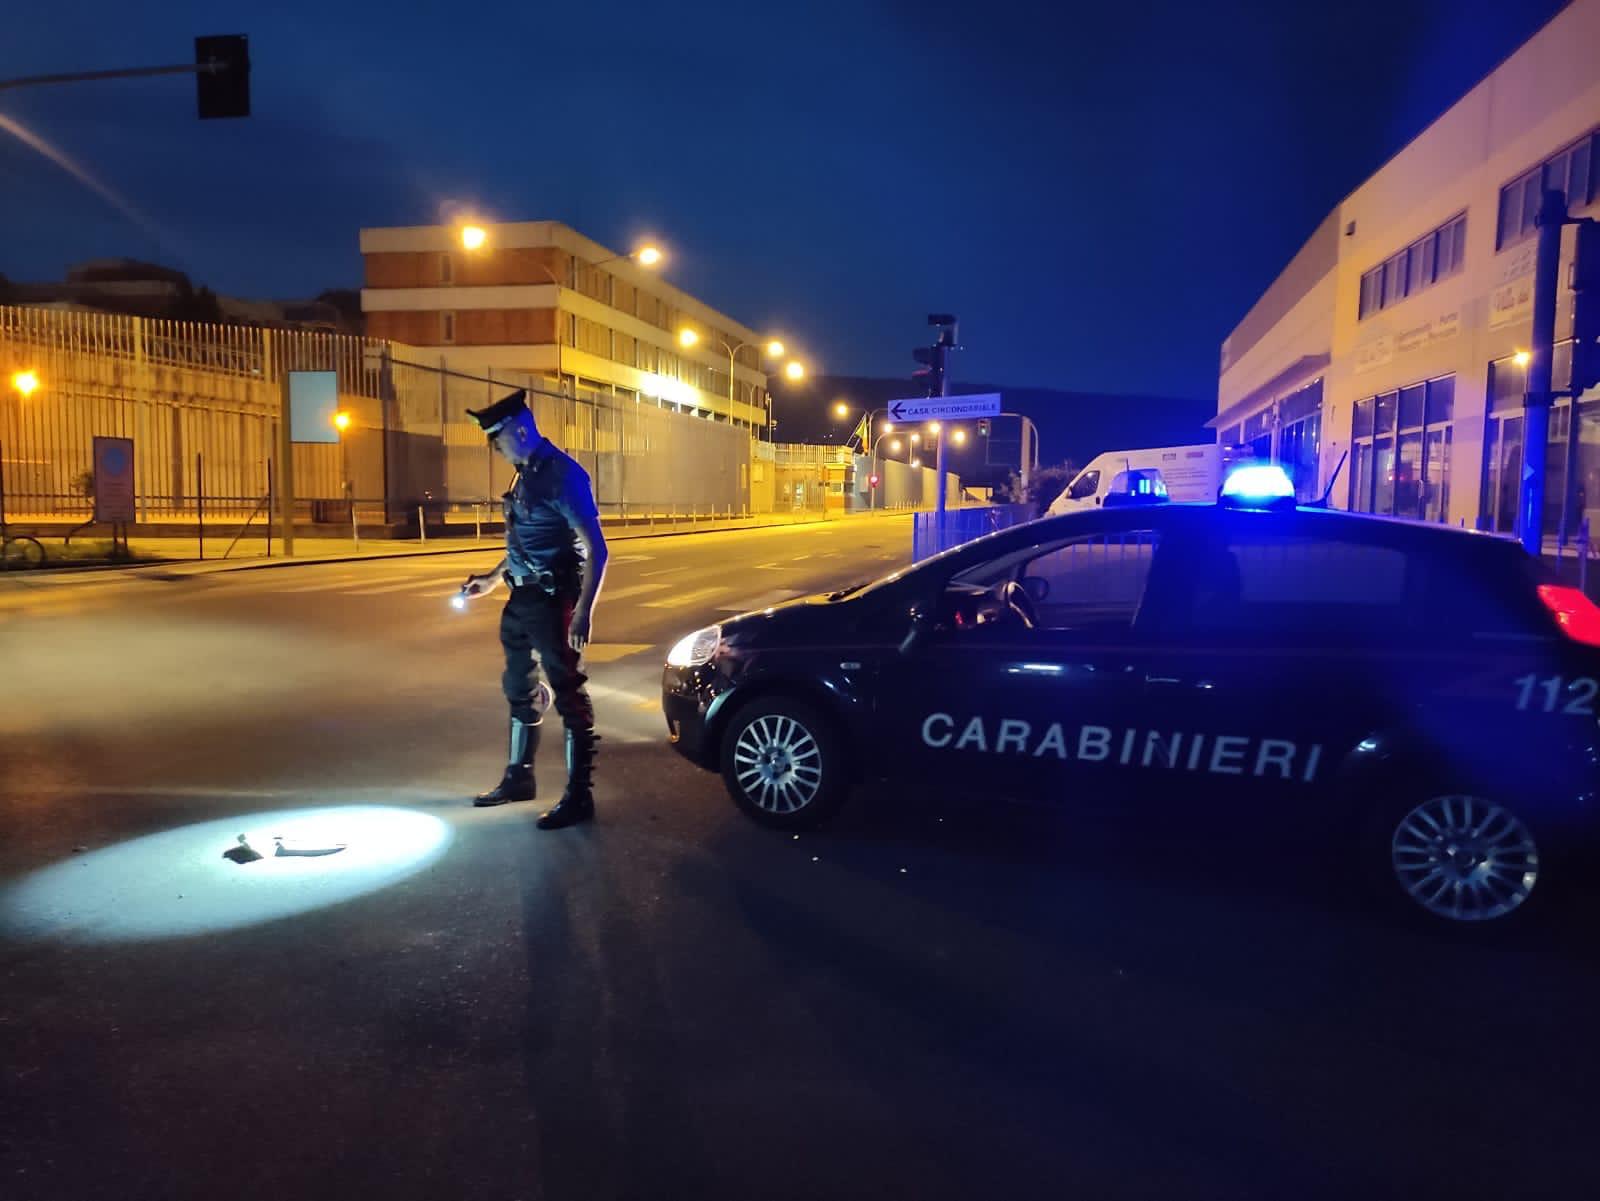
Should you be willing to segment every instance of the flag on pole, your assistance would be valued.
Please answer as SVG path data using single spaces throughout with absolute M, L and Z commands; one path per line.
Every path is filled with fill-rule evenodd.
M 858 439 L 862 453 L 867 453 L 869 448 L 870 430 L 870 414 L 863 413 L 861 420 L 851 437 Z

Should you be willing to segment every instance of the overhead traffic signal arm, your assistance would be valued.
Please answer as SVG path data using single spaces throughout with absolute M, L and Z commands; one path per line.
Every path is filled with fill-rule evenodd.
M 0 80 L 0 91 L 40 85 L 185 74 L 197 76 L 199 116 L 203 119 L 248 116 L 250 112 L 249 89 L 250 66 L 246 38 L 243 34 L 195 38 L 195 63 L 149 67 L 52 74 Z

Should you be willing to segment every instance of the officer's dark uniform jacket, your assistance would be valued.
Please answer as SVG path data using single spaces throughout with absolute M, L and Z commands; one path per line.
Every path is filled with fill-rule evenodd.
M 502 498 L 506 539 L 506 573 L 514 586 L 534 585 L 547 592 L 576 592 L 580 584 L 583 549 L 576 529 L 598 517 L 588 474 L 580 464 L 545 439 Z

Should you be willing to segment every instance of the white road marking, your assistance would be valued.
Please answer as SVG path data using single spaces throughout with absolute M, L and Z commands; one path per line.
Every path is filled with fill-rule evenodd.
M 609 562 L 615 564 L 627 563 L 653 560 L 656 556 L 648 554 L 632 553 L 634 554 L 618 554 L 609 556 Z
M 420 595 L 436 595 L 433 590 L 443 585 L 454 582 L 457 588 L 466 577 L 464 572 L 457 575 L 436 577 L 428 580 L 411 579 L 397 583 L 351 588 L 345 594 L 355 596 L 365 596 L 414 590 Z
M 639 584 L 615 589 L 603 586 L 600 596 L 600 602 L 605 603 L 632 596 L 663 590 L 671 586 L 665 583 L 653 583 L 649 584 Z
M 805 594 L 800 590 L 779 589 L 740 603 L 717 606 L 724 612 L 738 613 L 751 612 L 781 603 Z
M 670 568 L 658 569 L 651 571 L 640 573 L 641 578 L 648 578 L 661 575 L 678 573 L 690 570 L 688 566 L 680 566 Z
M 645 603 L 646 607 L 665 609 L 680 608 L 706 601 L 729 590 L 726 586 L 718 585 L 679 594 L 673 597 Z
M 291 594 L 319 592 L 343 589 L 353 581 L 365 578 L 358 574 L 346 574 L 311 583 L 307 583 L 296 586 L 274 586 L 270 584 L 263 586 L 255 585 L 253 581 L 238 581 L 243 586 L 242 590 L 278 594 Z
M 585 665 L 608 663 L 649 650 L 655 644 L 617 643 L 591 643 L 584 649 L 583 658 Z

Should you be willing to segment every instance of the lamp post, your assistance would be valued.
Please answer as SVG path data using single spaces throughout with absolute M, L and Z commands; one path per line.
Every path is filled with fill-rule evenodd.
M 874 439 L 871 450 L 870 461 L 871 474 L 878 475 L 878 450 L 884 438 L 892 436 L 894 431 L 892 423 L 885 423 L 887 427 Z M 897 452 L 901 445 L 900 441 L 897 437 L 891 444 L 891 450 Z M 875 495 L 872 499 L 872 508 L 877 508 L 877 499 Z
M 758 347 L 772 360 L 784 360 L 788 352 L 783 342 L 776 337 L 731 343 L 719 337 L 713 340 L 727 353 L 729 360 L 728 385 L 729 419 L 732 419 L 735 400 L 735 380 L 736 358 L 738 352 L 751 347 Z M 691 349 L 702 340 L 700 333 L 691 327 L 683 327 L 678 332 L 678 340 L 681 347 Z M 786 378 L 796 381 L 804 378 L 805 370 L 803 364 L 790 357 L 783 367 Z M 767 397 L 769 442 L 772 438 L 771 427 L 770 391 Z

